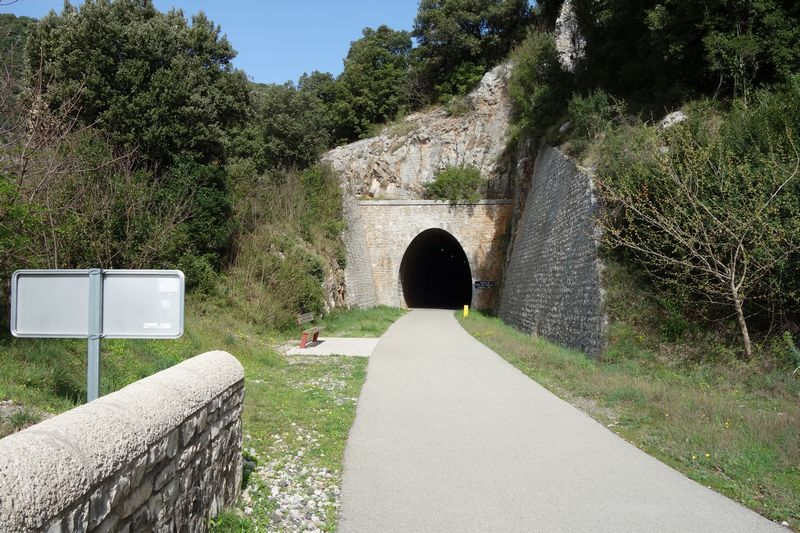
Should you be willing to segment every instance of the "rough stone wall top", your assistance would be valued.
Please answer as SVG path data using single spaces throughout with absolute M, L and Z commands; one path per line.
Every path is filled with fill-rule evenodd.
M 436 172 L 450 166 L 472 165 L 480 169 L 495 197 L 505 197 L 509 185 L 506 171 L 502 166 L 500 157 L 505 148 L 511 107 L 506 88 L 511 69 L 509 63 L 496 67 L 485 75 L 480 84 L 466 99 L 469 110 L 463 114 L 452 116 L 442 108 L 411 114 L 399 123 L 387 127 L 380 135 L 336 148 L 323 155 L 322 160 L 330 164 L 345 182 L 348 192 L 362 198 L 404 199 L 422 197 L 423 184 L 432 180 Z
M 219 401 L 222 394 L 234 387 L 241 387 L 244 374 L 241 364 L 230 354 L 218 351 L 202 354 L 103 397 L 0 440 L 0 531 L 33 531 L 47 526 L 53 518 L 84 500 L 88 510 L 90 494 L 141 458 L 159 459 L 152 450 L 173 442 L 178 447 L 178 427 L 213 401 Z M 120 490 L 130 490 L 135 481 L 128 476 L 122 486 L 114 485 Z M 101 498 L 104 506 L 119 496 L 104 494 Z M 79 510 L 80 520 L 91 525 L 88 513 Z M 97 506 L 93 495 L 91 515 L 96 517 Z M 105 508 L 100 511 L 108 515 L 109 509 Z M 237 421 L 225 421 L 230 423 L 239 426 Z

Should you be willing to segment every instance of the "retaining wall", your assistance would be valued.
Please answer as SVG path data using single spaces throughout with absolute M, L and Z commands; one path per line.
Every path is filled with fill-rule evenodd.
M 526 332 L 543 336 L 557 343 L 596 355 L 605 349 L 607 328 L 601 275 L 602 267 L 598 254 L 598 230 L 595 220 L 597 205 L 590 176 L 576 167 L 574 162 L 556 149 L 546 147 L 537 156 L 519 220 L 516 224 L 502 288 L 498 313 L 503 320 Z
M 46 532 L 168 531 L 187 532 L 206 531 L 210 517 L 215 516 L 223 506 L 234 503 L 239 494 L 242 472 L 242 443 L 241 416 L 244 391 L 242 365 L 230 354 L 218 351 L 202 354 L 106 396 L 0 440 L 0 532 Z

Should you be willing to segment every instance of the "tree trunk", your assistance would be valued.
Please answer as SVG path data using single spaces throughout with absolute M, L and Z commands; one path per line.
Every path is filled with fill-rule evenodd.
M 742 299 L 738 293 L 738 292 L 732 279 L 731 284 L 731 293 L 733 300 L 742 337 L 746 356 L 748 360 L 752 358 L 752 347 L 750 338 L 742 307 Z

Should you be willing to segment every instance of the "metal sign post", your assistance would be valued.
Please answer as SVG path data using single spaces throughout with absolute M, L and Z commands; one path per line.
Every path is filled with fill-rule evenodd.
M 89 269 L 88 332 L 87 387 L 87 401 L 94 401 L 99 395 L 100 367 L 100 347 L 102 331 L 102 300 L 103 284 L 102 269 Z
M 11 286 L 11 332 L 15 337 L 44 338 L 86 338 L 88 343 L 87 354 L 87 398 L 90 402 L 99 396 L 101 338 L 172 339 L 182 337 L 184 320 L 184 277 L 182 272 L 175 270 L 118 270 L 89 269 L 85 270 L 19 270 L 13 274 Z

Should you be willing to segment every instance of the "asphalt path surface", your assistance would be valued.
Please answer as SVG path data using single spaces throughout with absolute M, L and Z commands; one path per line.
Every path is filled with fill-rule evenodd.
M 688 478 L 632 446 L 581 411 L 551 394 L 466 333 L 449 310 L 413 310 L 395 323 L 380 340 L 371 357 L 354 424 L 346 447 L 340 533 L 567 532 L 786 533 L 786 529 Z

